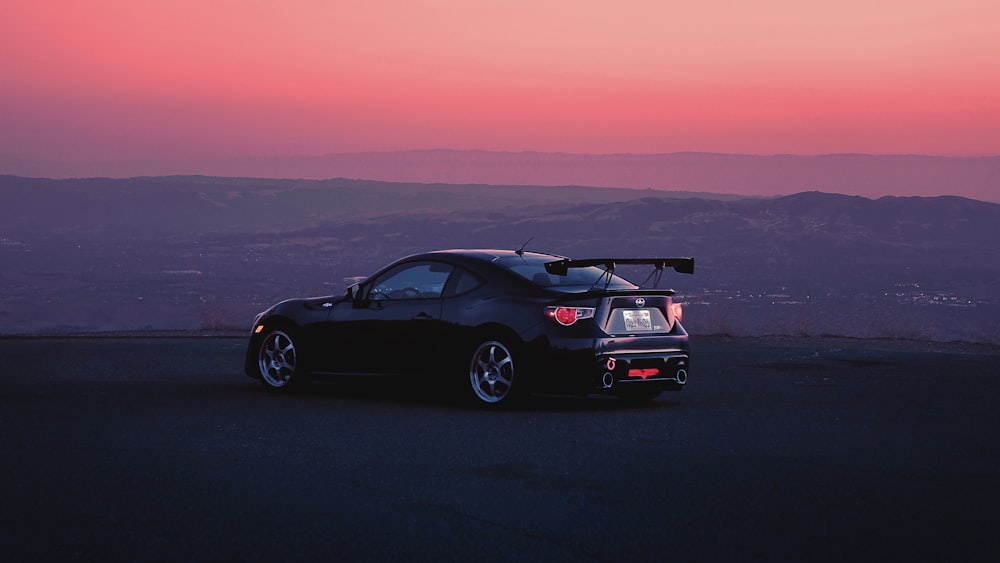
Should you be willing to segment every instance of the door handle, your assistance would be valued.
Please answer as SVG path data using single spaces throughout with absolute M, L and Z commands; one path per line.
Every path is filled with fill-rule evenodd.
M 433 317 L 425 312 L 422 312 L 415 315 L 412 318 L 412 320 L 431 320 L 434 318 Z

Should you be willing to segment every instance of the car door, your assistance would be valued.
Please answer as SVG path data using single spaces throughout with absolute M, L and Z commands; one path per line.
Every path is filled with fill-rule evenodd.
M 397 265 L 363 284 L 358 297 L 350 306 L 337 308 L 331 311 L 330 320 L 338 350 L 337 371 L 356 373 L 389 373 L 400 374 L 426 371 L 430 363 L 435 361 L 436 351 L 443 328 L 441 317 L 442 292 L 454 267 L 442 262 L 428 261 L 415 261 Z

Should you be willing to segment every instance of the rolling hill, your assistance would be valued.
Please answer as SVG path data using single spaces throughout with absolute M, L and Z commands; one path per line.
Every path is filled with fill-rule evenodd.
M 0 256 L 6 264 L 0 277 L 0 332 L 8 334 L 136 330 L 213 330 L 243 328 L 260 308 L 287 296 L 341 292 L 347 277 L 363 275 L 402 255 L 437 248 L 470 247 L 518 248 L 532 236 L 531 249 L 579 257 L 590 255 L 683 255 L 696 257 L 696 275 L 665 278 L 687 305 L 685 323 L 693 333 L 831 335 L 1000 343 L 1000 205 L 959 197 L 887 197 L 873 199 L 812 191 L 767 199 L 627 189 L 396 183 L 338 179 L 318 181 L 207 177 L 162 177 L 54 180 L 5 176 L 0 177 Z

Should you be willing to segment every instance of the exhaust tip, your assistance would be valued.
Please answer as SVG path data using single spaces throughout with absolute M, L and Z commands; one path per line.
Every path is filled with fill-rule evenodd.
M 602 389 L 610 389 L 614 384 L 614 375 L 610 372 L 605 372 L 602 378 Z
M 678 369 L 675 376 L 677 383 L 682 384 L 686 383 L 687 373 L 685 369 Z

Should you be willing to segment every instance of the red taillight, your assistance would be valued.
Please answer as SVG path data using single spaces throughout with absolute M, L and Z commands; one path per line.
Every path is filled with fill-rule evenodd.
M 567 307 L 560 307 L 556 309 L 554 317 L 561 324 L 566 325 L 570 325 L 576 322 L 577 318 L 577 313 L 575 308 Z
M 682 308 L 681 304 L 677 303 L 672 303 L 671 307 L 675 321 L 682 321 Z
M 638 377 L 644 379 L 650 377 L 654 377 L 660 374 L 659 369 L 655 368 L 640 368 L 638 369 L 634 368 L 628 370 L 628 377 Z
M 566 326 L 573 325 L 576 321 L 587 318 L 592 318 L 594 314 L 594 308 L 586 307 L 564 307 L 566 306 L 556 307 L 546 307 L 546 315 L 560 324 Z

